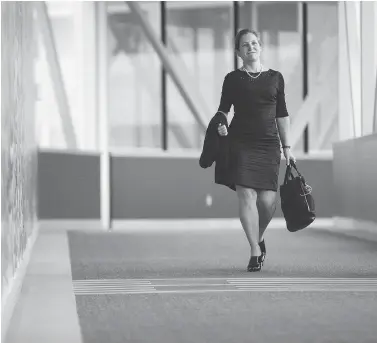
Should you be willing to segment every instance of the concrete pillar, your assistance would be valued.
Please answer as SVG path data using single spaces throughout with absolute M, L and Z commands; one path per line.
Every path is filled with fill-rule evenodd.
M 361 4 L 361 89 L 362 125 L 362 134 L 367 135 L 373 133 L 373 126 L 376 86 L 377 62 L 377 2 L 368 2 L 362 1 Z
M 75 29 L 75 38 L 77 65 L 78 99 L 77 114 L 77 135 L 79 148 L 85 150 L 97 150 L 99 147 L 97 133 L 98 120 L 96 108 L 96 25 L 95 2 L 79 2 L 75 3 L 74 23 Z

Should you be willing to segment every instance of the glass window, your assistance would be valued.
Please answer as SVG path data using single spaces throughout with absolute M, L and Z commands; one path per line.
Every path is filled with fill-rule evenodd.
M 66 149 L 68 145 L 63 124 L 72 125 L 78 150 L 96 150 L 97 140 L 96 133 L 95 100 L 95 19 L 94 3 L 89 2 L 59 1 L 56 2 L 46 2 L 49 19 L 51 24 L 54 46 L 47 46 L 42 36 L 49 33 L 44 22 L 38 16 L 38 12 L 34 13 L 37 42 L 35 65 L 35 82 L 37 86 L 36 119 L 36 135 L 39 147 L 43 148 Z M 63 117 L 59 110 L 55 92 L 56 86 L 52 78 L 51 69 L 56 67 L 48 58 L 48 51 L 52 52 L 55 47 L 56 51 L 64 89 L 66 96 L 69 117 Z M 65 100 L 64 94 L 59 94 L 60 99 Z
M 108 51 L 109 61 L 108 78 L 109 148 L 140 147 L 157 148 L 161 147 L 161 65 L 160 60 L 144 33 L 142 27 L 136 17 L 124 2 L 107 2 L 108 35 Z M 160 2 L 139 2 L 138 4 L 143 12 L 149 24 L 161 40 L 160 25 Z
M 67 145 L 63 129 L 62 120 L 57 104 L 54 86 L 46 53 L 46 47 L 41 33 L 39 19 L 35 14 L 35 28 L 37 33 L 38 47 L 35 63 L 35 80 L 37 87 L 36 118 L 36 135 L 39 147 L 44 148 L 65 149 Z M 64 84 L 71 115 L 72 119 L 76 112 L 77 96 L 76 67 L 75 52 L 72 48 L 72 42 L 74 42 L 74 14 L 75 8 L 74 3 L 68 1 L 67 3 L 60 2 L 52 3 L 47 3 L 49 16 L 52 27 L 52 33 Z
M 281 72 L 285 80 L 285 89 L 287 108 L 293 122 L 303 102 L 303 77 L 302 50 L 300 26 L 300 3 L 296 2 L 246 2 L 240 2 L 239 10 L 240 28 L 250 28 L 255 30 L 260 33 L 263 49 L 261 59 L 264 66 Z M 299 151 L 303 149 L 303 143 L 301 139 L 296 145 L 295 150 Z M 238 64 L 241 65 L 242 61 L 239 59 Z
M 202 117 L 208 122 L 218 108 L 221 94 L 221 88 L 225 75 L 233 69 L 233 28 L 232 20 L 233 6 L 232 2 L 216 2 L 202 1 L 200 2 L 166 2 L 166 16 L 167 44 L 171 59 L 176 65 L 189 91 L 188 95 L 193 99 Z M 189 108 L 182 97 L 172 79 L 168 75 L 167 80 L 167 106 L 168 128 L 168 148 L 202 149 L 203 130 L 199 126 Z
M 333 142 L 338 140 L 338 131 L 337 129 L 338 115 L 338 30 L 337 3 L 325 2 L 308 2 L 308 90 L 309 94 L 315 95 L 321 90 L 326 90 L 317 98 L 314 117 L 309 126 L 309 146 L 311 150 L 316 150 L 331 149 Z

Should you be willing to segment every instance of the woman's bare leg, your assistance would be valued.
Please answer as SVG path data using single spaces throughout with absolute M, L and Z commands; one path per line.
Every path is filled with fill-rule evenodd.
M 263 241 L 265 231 L 273 216 L 275 212 L 276 208 L 276 192 L 269 190 L 262 190 L 258 192 L 257 201 L 257 205 L 259 216 L 259 242 Z
M 237 185 L 236 187 L 239 203 L 239 212 L 240 220 L 246 235 L 251 248 L 251 256 L 260 256 L 261 252 L 259 246 L 259 218 L 257 206 L 257 191 L 253 189 L 240 186 Z

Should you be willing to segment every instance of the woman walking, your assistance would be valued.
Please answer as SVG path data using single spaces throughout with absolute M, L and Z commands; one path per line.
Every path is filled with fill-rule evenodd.
M 284 80 L 281 72 L 263 67 L 260 60 L 260 56 L 262 49 L 259 37 L 255 31 L 244 29 L 239 32 L 235 39 L 235 49 L 237 54 L 243 61 L 243 67 L 227 74 L 224 80 L 220 104 L 217 111 L 227 115 L 232 105 L 234 106 L 234 117 L 229 127 L 230 161 L 230 182 L 236 185 L 239 207 L 240 220 L 251 248 L 251 255 L 247 269 L 249 271 L 260 271 L 266 255 L 266 249 L 264 239 L 264 233 L 275 211 L 279 169 L 281 157 L 280 142 L 288 165 L 294 159 L 290 149 L 289 132 L 290 123 L 285 101 L 284 86 Z M 221 136 L 229 135 L 227 129 L 224 125 L 218 127 L 218 131 Z

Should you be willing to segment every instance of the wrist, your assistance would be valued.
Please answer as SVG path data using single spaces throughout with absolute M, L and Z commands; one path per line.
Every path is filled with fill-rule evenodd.
M 282 145 L 282 148 L 285 149 L 289 149 L 292 147 L 288 145 Z

